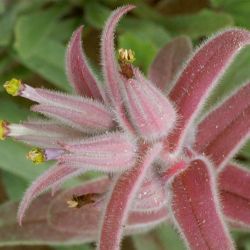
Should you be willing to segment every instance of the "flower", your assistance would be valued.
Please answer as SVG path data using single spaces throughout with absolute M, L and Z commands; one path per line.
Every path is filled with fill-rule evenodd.
M 21 225 L 25 213 L 32 200 L 43 191 L 51 187 L 55 190 L 62 181 L 90 170 L 96 170 L 107 174 L 108 178 L 103 178 L 89 182 L 80 189 L 74 190 L 73 198 L 67 202 L 70 208 L 64 217 L 60 217 L 60 222 L 74 214 L 74 208 L 91 207 L 85 221 L 79 220 L 88 230 L 89 240 L 97 239 L 99 250 L 118 250 L 123 234 L 149 229 L 168 219 L 179 231 L 188 248 L 193 249 L 235 249 L 229 233 L 228 226 L 236 226 L 242 228 L 250 228 L 249 205 L 243 198 L 250 198 L 248 190 L 250 173 L 230 160 L 249 137 L 250 117 L 250 84 L 245 84 L 219 105 L 199 119 L 199 115 L 208 96 L 217 84 L 220 77 L 242 47 L 250 44 L 250 32 L 238 29 L 230 29 L 217 34 L 196 50 L 174 80 L 172 75 L 178 68 L 171 60 L 168 54 L 174 50 L 178 51 L 177 61 L 181 62 L 191 49 L 187 38 L 178 38 L 161 50 L 151 66 L 148 79 L 132 64 L 136 55 L 130 50 L 120 49 L 118 64 L 115 59 L 113 36 L 116 24 L 123 15 L 134 7 L 130 5 L 117 9 L 108 20 L 103 32 L 101 48 L 102 66 L 105 84 L 100 84 L 88 65 L 81 44 L 82 26 L 75 31 L 68 46 L 66 64 L 68 78 L 78 95 L 68 95 L 49 90 L 33 88 L 19 80 L 14 79 L 5 83 L 6 91 L 14 96 L 21 96 L 39 103 L 31 109 L 46 116 L 49 120 L 35 120 L 17 124 L 10 124 L 3 120 L 0 124 L 0 139 L 8 136 L 41 148 L 33 150 L 26 156 L 36 163 L 48 160 L 56 160 L 56 165 L 47 171 L 32 184 L 25 194 L 19 208 L 18 219 Z M 172 66 L 172 72 L 166 70 Z

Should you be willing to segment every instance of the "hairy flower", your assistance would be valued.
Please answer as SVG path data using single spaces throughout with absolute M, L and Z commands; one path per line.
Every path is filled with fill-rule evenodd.
M 25 213 L 32 200 L 48 188 L 56 189 L 59 184 L 69 178 L 93 170 L 101 171 L 108 176 L 92 181 L 70 191 L 72 196 L 67 202 L 70 208 L 59 218 L 53 218 L 53 209 L 56 209 L 57 203 L 51 206 L 52 215 L 51 222 L 55 226 L 61 227 L 63 222 L 72 220 L 72 225 L 65 225 L 67 229 L 84 234 L 89 241 L 97 240 L 97 249 L 106 250 L 116 250 L 120 248 L 120 243 L 123 235 L 144 230 L 148 230 L 166 220 L 178 229 L 189 249 L 234 249 L 234 245 L 230 237 L 228 226 L 235 226 L 248 229 L 250 225 L 249 189 L 250 173 L 230 160 L 249 137 L 250 117 L 250 84 L 246 84 L 215 108 L 200 119 L 200 113 L 210 93 L 218 83 L 220 77 L 242 47 L 250 44 L 250 32 L 238 29 L 232 29 L 221 32 L 207 41 L 193 53 L 183 69 L 177 74 L 180 64 L 192 50 L 189 40 L 184 37 L 177 38 L 160 51 L 150 68 L 148 79 L 132 64 L 136 55 L 130 50 L 120 49 L 118 62 L 115 58 L 114 45 L 114 30 L 120 18 L 134 6 L 129 5 L 117 9 L 108 20 L 103 31 L 101 49 L 104 84 L 100 83 L 91 70 L 82 49 L 81 38 L 82 26 L 75 31 L 68 46 L 66 64 L 68 78 L 78 95 L 68 95 L 49 90 L 33 88 L 17 79 L 6 82 L 5 87 L 8 93 L 25 97 L 38 103 L 31 109 L 46 116 L 49 120 L 38 120 L 25 122 L 21 124 L 10 124 L 4 121 L 0 123 L 0 139 L 9 136 L 40 148 L 31 151 L 27 156 L 36 163 L 46 160 L 56 160 L 56 165 L 47 171 L 32 184 L 25 194 L 19 208 L 18 219 L 21 225 Z

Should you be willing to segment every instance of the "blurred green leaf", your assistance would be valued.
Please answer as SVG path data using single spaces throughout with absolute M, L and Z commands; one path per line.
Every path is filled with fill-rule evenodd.
M 102 29 L 105 23 L 111 12 L 108 8 L 99 3 L 95 1 L 86 1 L 85 6 L 86 15 L 85 16 L 86 20 L 89 24 L 95 28 L 100 29 Z
M 1 1 L 0 4 L 0 16 L 5 10 L 5 5 L 3 1 Z
M 144 249 L 151 250 L 160 250 L 164 249 L 179 250 L 184 250 L 185 248 L 178 235 L 172 228 L 170 225 L 165 224 L 160 227 L 146 234 L 138 235 L 133 236 L 133 239 L 136 250 L 146 250 Z
M 236 25 L 247 28 L 250 28 L 249 16 L 250 6 L 250 1 L 242 0 L 212 0 L 212 2 L 214 6 L 233 16 Z
M 92 248 L 87 245 L 81 245 L 79 246 L 65 246 L 53 247 L 53 249 L 60 250 L 90 250 L 94 248 Z
M 23 195 L 25 191 L 28 186 L 28 182 L 22 178 L 5 171 L 2 171 L 1 179 L 5 188 L 5 190 L 10 200 L 20 200 Z
M 65 47 L 58 42 L 49 39 L 44 41 L 34 52 L 33 55 L 28 58 L 20 58 L 20 62 L 22 62 L 26 66 L 35 72 L 39 74 L 59 88 L 68 91 L 71 89 L 68 83 L 65 73 Z
M 40 46 L 49 35 L 55 26 L 56 28 L 58 18 L 63 14 L 65 10 L 62 6 L 57 6 L 44 11 L 39 11 L 35 13 L 29 14 L 24 15 L 18 18 L 15 30 L 16 39 L 15 43 L 15 47 L 21 57 L 28 57 L 32 55 Z
M 195 39 L 204 36 L 210 35 L 215 32 L 216 32 L 220 29 L 230 26 L 234 24 L 233 18 L 229 14 L 212 11 L 207 9 L 204 9 L 195 14 L 189 15 L 185 15 L 173 17 L 167 17 L 164 22 L 166 28 L 174 34 L 185 34 Z
M 50 33 L 56 28 L 58 18 L 65 12 L 65 6 L 57 6 L 44 11 L 42 11 L 20 17 L 17 22 L 16 26 L 15 31 L 16 36 L 15 47 L 20 57 L 20 61 L 28 67 L 35 72 L 39 73 L 43 77 L 62 89 L 68 90 L 69 89 L 64 71 L 64 57 L 65 51 L 64 46 L 57 42 L 52 40 L 49 37 Z

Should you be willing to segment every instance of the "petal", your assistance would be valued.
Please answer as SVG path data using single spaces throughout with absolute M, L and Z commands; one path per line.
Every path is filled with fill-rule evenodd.
M 95 170 L 107 172 L 120 172 L 125 170 L 133 166 L 135 159 L 136 148 L 134 143 L 128 138 L 126 134 L 120 133 L 110 133 L 105 135 L 93 137 L 80 142 L 76 144 L 64 145 L 65 149 L 73 153 L 65 154 L 59 158 L 59 161 L 68 166 L 77 167 L 87 170 Z
M 207 155 L 214 163 L 215 167 L 221 170 L 225 165 L 238 151 L 246 142 L 250 135 L 250 106 L 245 110 L 221 133 L 203 150 L 203 153 Z
M 98 225 L 98 220 L 100 219 L 100 215 L 104 205 L 104 200 L 97 204 L 90 204 L 80 208 L 76 209 L 68 208 L 65 201 L 72 198 L 73 195 L 80 195 L 88 193 L 98 193 L 103 194 L 106 192 L 108 192 L 111 182 L 108 178 L 101 178 L 95 179 L 84 183 L 84 184 L 65 191 L 56 196 L 51 203 L 48 213 L 49 223 L 51 227 L 61 232 L 68 233 L 81 233 L 85 234 L 86 231 L 90 233 L 95 232 L 97 235 Z M 166 207 L 162 207 L 161 209 L 151 213 L 143 212 L 135 210 L 130 212 L 126 228 L 126 234 L 130 234 L 131 230 L 134 233 L 150 227 L 154 226 L 167 219 L 167 212 Z M 91 223 L 86 223 L 88 221 Z M 67 224 L 67 227 L 64 226 Z
M 133 133 L 133 129 L 130 124 L 126 116 L 126 112 L 123 105 L 123 99 L 121 95 L 121 81 L 118 70 L 117 65 L 115 58 L 114 47 L 114 34 L 115 28 L 121 17 L 129 11 L 135 7 L 132 5 L 128 5 L 119 8 L 115 11 L 113 13 L 108 20 L 103 31 L 102 35 L 101 52 L 102 58 L 103 72 L 106 84 L 107 97 L 112 104 L 115 109 L 115 113 L 119 122 L 123 128 Z
M 66 54 L 66 70 L 68 77 L 69 81 L 73 86 L 78 94 L 89 97 L 93 97 L 94 99 L 98 99 L 102 100 L 102 91 L 98 82 L 87 62 L 87 60 L 82 47 L 81 35 L 83 27 L 81 26 L 74 32 L 69 43 L 68 48 Z
M 85 232 L 77 233 L 61 232 L 55 229 L 50 226 L 47 220 L 48 214 L 48 208 L 51 203 L 53 199 L 50 194 L 45 194 L 40 197 L 32 204 L 23 223 L 21 228 L 17 223 L 16 219 L 16 215 L 18 207 L 18 203 L 11 201 L 1 205 L 0 210 L 1 225 L 0 228 L 0 235 L 1 249 L 10 249 L 6 246 L 35 245 L 45 245 L 43 244 L 51 245 L 76 244 L 82 244 L 86 242 L 91 242 L 95 240 L 98 233 L 92 234 L 86 230 Z M 34 249 L 37 247 L 30 247 Z
M 155 83 L 158 88 L 162 90 L 169 90 L 171 86 L 171 83 L 175 77 L 177 73 L 181 68 L 181 67 L 191 53 L 192 51 L 192 43 L 188 36 L 180 36 L 175 38 L 164 46 L 157 54 L 154 60 L 149 69 L 149 79 L 154 83 Z
M 174 178 L 171 184 L 171 193 L 169 205 L 169 212 L 171 212 L 175 226 L 177 227 L 183 238 L 188 248 L 195 250 L 206 249 L 212 249 L 216 250 L 227 249 L 234 249 L 234 247 L 227 229 L 223 221 L 215 188 L 215 181 L 213 176 L 212 176 L 210 163 L 203 159 L 196 159 L 191 161 L 188 168 Z
M 41 113 L 51 118 L 58 120 L 66 125 L 71 127 L 77 130 L 87 133 L 91 133 L 96 132 L 105 131 L 113 127 L 113 120 L 111 114 L 101 107 L 94 104 L 86 103 L 85 107 L 78 108 L 77 110 L 66 107 L 55 106 L 43 104 L 37 105 L 32 106 L 31 110 L 37 112 Z
M 220 173 L 219 177 L 220 185 L 219 185 L 221 197 L 222 202 L 223 210 L 229 222 L 242 228 L 246 229 L 250 229 L 250 192 L 249 194 L 250 186 L 250 171 L 247 169 L 240 166 L 236 164 L 230 164 Z
M 66 166 L 56 165 L 48 170 L 36 179 L 28 189 L 25 193 L 19 207 L 18 214 L 18 216 L 17 214 L 19 224 L 21 225 L 24 217 L 24 215 L 27 209 L 30 205 L 33 199 L 37 197 L 38 195 L 52 186 L 56 184 L 62 183 L 64 181 L 74 176 L 76 176 L 81 174 L 85 171 L 82 169 L 78 169 Z
M 102 56 L 103 70 L 104 76 L 106 80 L 106 85 L 108 93 L 109 98 L 112 100 L 113 104 L 120 106 L 122 101 L 119 84 L 120 78 L 119 80 L 119 75 L 115 58 L 114 47 L 114 31 L 118 22 L 119 22 L 120 18 L 129 11 L 133 9 L 135 7 L 132 5 L 129 5 L 118 8 L 116 11 L 115 10 L 108 20 L 103 31 L 102 36 L 101 52 Z
M 250 43 L 250 32 L 246 30 L 235 29 L 231 29 L 221 33 L 209 40 L 202 46 L 197 51 L 184 69 L 170 93 L 170 99 L 175 102 L 179 114 L 182 119 L 179 120 L 178 127 L 170 136 L 168 139 L 171 145 L 172 151 L 180 151 L 183 141 L 199 111 L 200 111 L 208 96 L 211 91 L 216 85 L 219 79 L 235 56 L 238 54 L 241 49 Z
M 200 123 L 197 130 L 198 130 L 196 141 L 195 149 L 200 152 L 203 150 L 218 136 L 241 114 L 246 111 L 246 110 L 250 105 L 250 83 L 249 83 L 239 89 L 223 102 L 220 104 L 209 113 L 205 117 Z
M 154 160 L 159 153 L 161 149 L 161 144 L 156 144 L 152 147 L 149 147 L 142 149 L 140 159 L 133 169 L 122 174 L 117 180 L 113 188 L 103 217 L 102 222 L 101 230 L 98 245 L 98 249 L 103 249 L 115 250 L 119 249 L 120 242 L 122 237 L 122 232 L 127 220 L 130 207 L 133 200 L 139 187 L 142 182 L 147 171 Z
M 19 124 L 14 124 L 10 125 L 10 132 L 9 136 L 13 137 L 16 139 L 24 142 L 31 145 L 46 148 L 58 148 L 61 146 L 57 143 L 59 141 L 64 143 L 72 141 L 83 137 L 83 134 L 79 132 L 63 126 L 51 121 L 41 120 L 32 120 Z M 12 127 L 15 126 L 15 129 Z
M 130 79 L 126 82 L 125 87 L 126 91 L 125 96 L 126 94 L 125 104 L 128 110 L 128 113 L 132 123 L 136 129 L 138 134 L 145 139 L 149 140 L 153 140 L 158 139 L 163 136 L 167 134 L 172 129 L 176 119 L 175 111 L 173 107 L 166 97 L 150 83 L 141 77 L 138 80 Z

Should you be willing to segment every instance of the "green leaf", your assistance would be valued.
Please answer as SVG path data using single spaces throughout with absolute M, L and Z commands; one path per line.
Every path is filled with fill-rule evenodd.
M 199 12 L 195 14 L 189 15 L 185 15 L 173 17 L 169 17 L 165 19 L 164 23 L 166 28 L 174 34 L 185 34 L 193 38 L 199 38 L 203 36 L 206 36 L 218 31 L 220 29 L 227 27 L 232 26 L 234 22 L 232 17 L 229 14 L 221 13 L 205 9 L 204 9 Z
M 53 83 L 57 87 L 66 91 L 70 91 L 71 89 L 68 83 L 65 73 L 64 57 L 65 53 L 65 49 L 63 45 L 56 41 L 51 40 L 47 39 L 49 40 L 44 40 L 43 44 L 40 45 L 33 54 L 31 57 L 25 58 L 20 57 L 20 62 L 35 72 L 39 74 L 47 80 Z
M 94 249 L 87 245 L 81 245 L 79 246 L 63 246 L 53 247 L 53 249 L 58 250 L 90 250 Z
M 57 86 L 68 91 L 69 89 L 64 71 L 64 58 L 65 50 L 63 45 L 56 41 L 54 41 L 49 37 L 51 32 L 54 30 L 57 25 L 57 21 L 60 16 L 65 13 L 65 6 L 56 6 L 45 11 L 41 11 L 31 14 L 23 16 L 18 19 L 15 31 L 16 36 L 15 47 L 18 53 L 20 60 L 23 64 L 39 74 Z
M 250 2 L 245 0 L 236 0 L 238 1 L 232 0 L 213 0 L 213 4 L 217 7 L 221 9 L 225 12 L 232 15 L 235 21 L 235 24 L 242 27 L 249 28 L 250 28 L 249 16 Z
M 21 199 L 25 191 L 28 186 L 28 182 L 22 178 L 18 177 L 17 176 L 5 171 L 2 171 L 1 178 L 2 181 L 6 192 L 10 200 L 17 200 Z
M 143 249 L 152 250 L 170 249 L 173 250 L 181 250 L 185 249 L 185 248 L 178 235 L 171 227 L 170 225 L 165 224 L 160 227 L 146 234 L 138 235 L 133 236 L 133 239 L 136 250 L 145 250 Z
M 102 29 L 105 23 L 111 12 L 109 9 L 97 2 L 93 1 L 86 1 L 85 6 L 85 13 L 86 13 L 85 17 L 87 22 L 92 26 L 98 29 Z
M 63 14 L 65 10 L 61 6 L 57 6 L 44 11 L 38 11 L 34 13 L 22 16 L 18 18 L 17 23 L 15 29 L 16 40 L 14 45 L 21 57 L 28 57 L 32 55 L 40 46 L 49 35 L 52 30 L 56 27 L 58 18 Z

